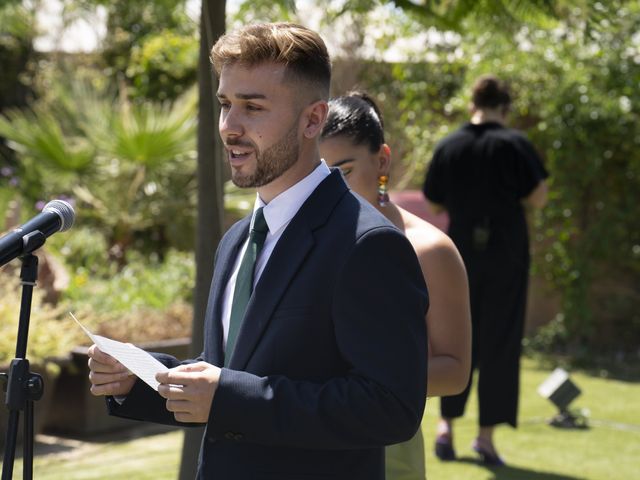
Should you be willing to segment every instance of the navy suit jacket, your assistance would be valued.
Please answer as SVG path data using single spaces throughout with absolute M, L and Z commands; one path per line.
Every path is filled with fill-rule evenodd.
M 410 439 L 420 426 L 426 397 L 427 351 L 425 316 L 428 305 L 427 289 L 414 250 L 403 234 L 362 198 L 350 192 L 339 171 L 334 170 L 307 199 L 281 236 L 254 290 L 228 368 L 223 367 L 203 438 L 197 478 L 232 480 L 283 479 L 316 479 L 375 480 L 384 478 L 384 446 Z M 224 364 L 220 303 L 239 250 L 248 235 L 249 216 L 233 226 L 222 239 L 218 249 L 206 316 L 204 350 L 199 359 L 220 366 Z M 171 424 L 176 423 L 161 397 L 139 380 L 122 405 L 108 401 L 112 415 Z M 180 364 L 173 356 L 157 355 L 169 368 Z

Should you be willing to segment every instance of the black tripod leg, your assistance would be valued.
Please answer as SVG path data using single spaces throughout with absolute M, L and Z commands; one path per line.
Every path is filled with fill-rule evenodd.
M 30 252 L 20 257 L 22 264 L 20 275 L 22 287 L 22 295 L 17 339 L 16 344 L 16 357 L 11 362 L 9 374 L 0 376 L 1 380 L 6 380 L 6 405 L 9 411 L 9 416 L 6 436 L 4 458 L 2 469 L 2 480 L 12 480 L 17 439 L 19 412 L 25 409 L 25 435 L 24 442 L 25 448 L 23 456 L 24 460 L 24 478 L 32 478 L 33 433 L 33 401 L 40 399 L 43 389 L 42 376 L 29 372 L 29 362 L 26 358 L 27 344 L 33 288 L 36 284 L 37 276 L 38 258 Z M 34 243 L 25 249 L 29 252 L 41 246 L 43 242 L 36 242 L 32 239 Z
M 23 480 L 31 480 L 33 476 L 33 465 L 34 443 L 34 402 L 31 400 L 27 400 L 26 405 L 24 419 L 24 429 L 23 452 Z
M 16 448 L 19 414 L 19 410 L 9 410 L 9 417 L 7 427 L 2 474 L 2 480 L 12 480 L 15 452 Z

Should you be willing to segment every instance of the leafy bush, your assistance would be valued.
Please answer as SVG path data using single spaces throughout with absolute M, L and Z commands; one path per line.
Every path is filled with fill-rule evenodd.
M 67 313 L 71 310 L 85 326 L 95 333 L 123 341 L 138 343 L 186 337 L 190 337 L 192 317 L 191 293 L 195 271 L 192 255 L 173 251 L 166 256 L 164 262 L 148 260 L 140 255 L 135 255 L 124 269 L 113 273 L 110 278 L 107 272 L 93 273 L 90 268 L 81 266 L 72 275 L 71 284 L 57 305 L 53 306 L 43 301 L 43 291 L 35 287 L 34 292 L 27 357 L 33 363 L 46 364 L 51 358 L 65 356 L 75 345 L 88 345 L 90 341 Z M 15 351 L 21 295 L 19 276 L 19 264 L 15 267 L 12 262 L 0 272 L 0 363 L 6 363 L 15 357 Z
M 0 2 L 0 64 L 2 68 L 0 72 L 0 111 L 8 106 L 22 105 L 31 87 L 29 83 L 29 72 L 31 68 L 30 64 L 33 60 L 34 55 L 33 40 L 36 35 L 35 18 L 34 12 L 29 10 L 18 2 Z
M 114 274 L 116 270 L 108 261 L 108 249 L 107 242 L 103 234 L 94 229 L 75 225 L 72 231 L 58 235 L 51 236 L 47 241 L 47 246 L 56 251 L 64 258 L 66 266 L 70 268 L 76 275 L 79 274 L 94 276 L 98 278 L 106 278 L 110 275 Z
M 527 354 L 531 355 L 535 353 L 550 354 L 556 352 L 567 342 L 568 338 L 567 328 L 565 322 L 564 314 L 558 314 L 554 319 L 542 326 L 533 334 L 523 339 L 523 346 Z
M 640 213 L 640 99 L 640 57 L 639 53 L 640 3 L 615 1 L 597 5 L 599 15 L 585 24 L 581 12 L 566 17 L 551 28 L 521 27 L 513 39 L 464 24 L 461 35 L 447 36 L 413 53 L 411 62 L 389 65 L 366 63 L 360 66 L 359 86 L 375 94 L 383 108 L 393 152 L 403 165 L 395 179 L 395 187 L 420 186 L 435 143 L 469 118 L 467 109 L 472 84 L 480 74 L 494 73 L 509 81 L 515 95 L 510 124 L 526 132 L 541 153 L 551 174 L 549 205 L 532 217 L 534 271 L 545 277 L 562 296 L 561 329 L 556 319 L 531 342 L 545 349 L 550 346 L 576 355 L 597 350 L 634 351 L 640 343 L 640 234 L 637 224 Z M 405 30 L 415 35 L 418 25 Z
M 90 270 L 81 267 L 72 275 L 70 287 L 64 294 L 62 301 L 69 310 L 89 312 L 93 315 L 113 314 L 117 315 L 143 308 L 161 310 L 166 309 L 176 302 L 182 301 L 187 303 L 191 301 L 195 270 L 193 255 L 170 250 L 162 262 L 159 258 L 148 258 L 130 251 L 127 263 L 123 268 L 107 277 L 92 274 Z
M 126 72 L 132 83 L 133 87 L 132 96 L 137 97 L 165 100 L 177 98 L 195 83 L 197 75 L 198 44 L 193 35 L 182 35 L 172 30 L 165 30 L 148 36 L 142 44 L 133 48 L 130 64 Z
M 115 340 L 137 344 L 142 344 L 164 340 L 172 340 L 191 337 L 191 333 L 193 309 L 191 305 L 177 300 L 165 309 L 137 308 L 131 311 L 119 313 L 111 312 L 96 313 L 82 309 L 74 313 L 81 323 L 92 332 Z M 77 345 L 90 345 L 91 340 L 80 332 L 77 326 Z
M 610 2 L 606 16 L 596 30 L 588 31 L 568 22 L 553 31 L 521 30 L 517 45 L 481 42 L 476 47 L 484 58 L 468 70 L 470 79 L 487 70 L 503 73 L 511 82 L 518 97 L 514 110 L 515 124 L 524 128 L 542 153 L 551 172 L 550 204 L 535 219 L 535 264 L 538 271 L 563 293 L 562 316 L 565 332 L 557 338 L 559 345 L 577 355 L 592 355 L 597 349 L 633 351 L 640 342 L 640 231 L 636 226 L 640 213 L 640 120 L 635 106 L 640 100 L 637 84 L 640 79 L 640 61 L 637 52 L 640 5 Z
M 195 121 L 196 97 L 193 91 L 171 104 L 131 103 L 126 98 L 114 99 L 107 93 L 100 93 L 87 84 L 72 83 L 66 87 L 57 86 L 55 99 L 43 98 L 27 111 L 11 110 L 0 116 L 0 134 L 7 138 L 20 159 L 20 167 L 15 175 L 20 183 L 20 194 L 31 204 L 63 194 L 76 200 L 79 222 L 98 229 L 107 241 L 110 258 L 123 263 L 128 249 L 133 247 L 143 251 L 163 253 L 170 245 L 184 250 L 192 248 L 195 217 Z
M 148 100 L 156 101 L 174 100 L 193 85 L 196 77 L 198 42 L 197 38 L 198 24 L 186 15 L 185 0 L 157 0 L 153 2 L 133 2 L 126 0 L 79 0 L 90 7 L 103 6 L 107 12 L 107 30 L 101 53 L 104 66 L 103 72 L 113 84 L 124 81 L 131 90 L 132 97 L 136 102 Z
M 145 257 L 138 253 L 130 252 L 126 266 L 118 271 L 92 273 L 89 268 L 79 267 L 72 276 L 71 284 L 61 300 L 60 309 L 72 312 L 92 332 L 122 341 L 138 343 L 187 337 L 191 336 L 192 310 L 191 302 L 195 271 L 193 255 L 171 250 L 163 260 Z M 87 344 L 91 341 L 76 327 L 76 343 Z
M 76 343 L 76 328 L 71 320 L 64 317 L 61 309 L 52 307 L 42 302 L 42 292 L 35 287 L 34 290 L 27 346 L 27 359 L 33 364 L 45 365 L 55 357 L 66 356 L 71 349 Z M 0 273 L 0 338 L 0 364 L 6 364 L 15 357 L 22 291 L 19 276 L 19 269 L 5 267 Z

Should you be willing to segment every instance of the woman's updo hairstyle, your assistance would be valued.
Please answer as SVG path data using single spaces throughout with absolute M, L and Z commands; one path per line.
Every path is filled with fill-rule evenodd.
M 354 91 L 342 96 L 334 98 L 329 101 L 329 114 L 321 135 L 322 139 L 343 136 L 351 138 L 356 145 L 366 144 L 372 153 L 377 152 L 384 143 L 384 125 L 381 113 L 373 99 L 365 93 Z

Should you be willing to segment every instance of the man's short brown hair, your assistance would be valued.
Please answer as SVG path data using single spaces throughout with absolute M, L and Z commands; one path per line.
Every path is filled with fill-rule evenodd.
M 317 33 L 305 27 L 296 24 L 283 22 L 279 23 L 252 24 L 224 35 L 213 46 L 210 57 L 216 72 L 219 76 L 223 66 L 235 64 L 250 67 L 266 62 L 272 62 L 286 66 L 288 75 L 295 80 L 300 80 L 317 87 L 320 98 L 328 99 L 331 79 L 331 65 L 329 55 L 323 40 Z
M 511 97 L 509 88 L 507 83 L 492 75 L 482 75 L 475 83 L 472 92 L 472 103 L 477 108 L 488 108 L 492 109 L 500 107 L 509 107 L 511 103 Z

